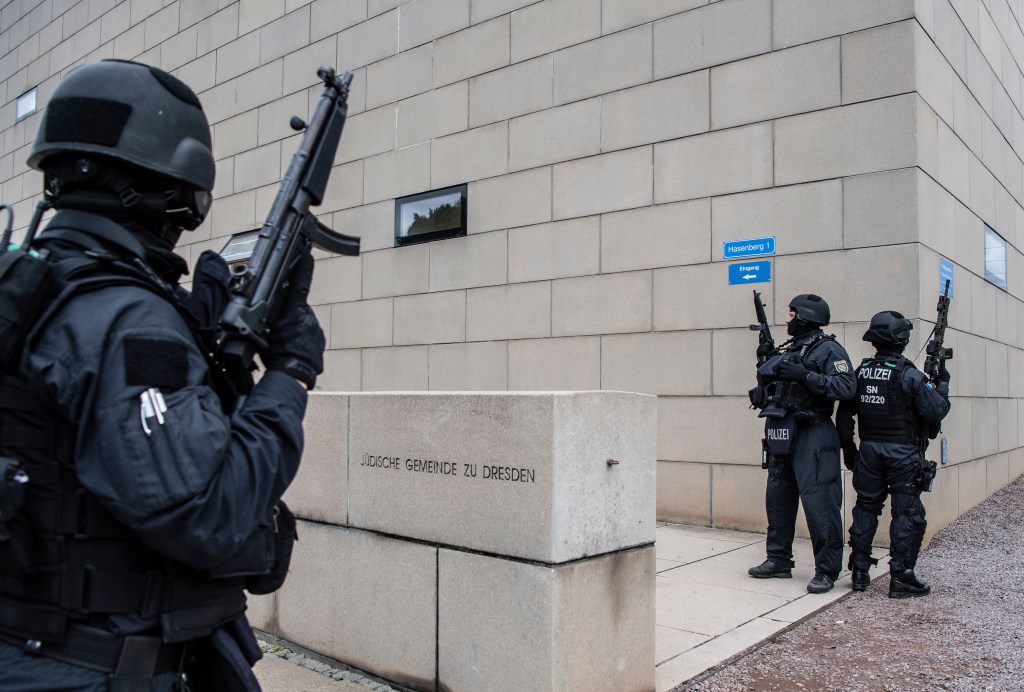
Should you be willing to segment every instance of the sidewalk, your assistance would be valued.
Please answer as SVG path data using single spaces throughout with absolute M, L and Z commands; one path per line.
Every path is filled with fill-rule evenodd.
M 796 566 L 792 579 L 752 579 L 746 570 L 764 560 L 764 535 L 659 522 L 656 532 L 657 575 L 656 582 L 656 690 L 665 692 L 769 638 L 850 593 L 849 573 L 844 571 L 832 592 L 821 595 L 808 594 L 806 584 L 815 575 L 810 541 L 797 539 L 794 545 Z M 350 682 L 336 681 L 278 657 L 268 654 L 254 669 L 266 692 L 293 692 L 304 690 L 323 692 L 364 692 L 370 688 Z M 872 573 L 873 577 L 888 571 L 882 559 Z

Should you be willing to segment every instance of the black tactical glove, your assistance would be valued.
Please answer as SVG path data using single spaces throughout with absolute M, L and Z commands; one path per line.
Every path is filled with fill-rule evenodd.
M 313 274 L 313 257 L 305 252 L 294 271 L 290 287 L 280 315 L 271 328 L 268 340 L 268 347 L 262 358 L 266 369 L 282 371 L 302 382 L 311 390 L 315 386 L 316 376 L 323 372 L 323 352 L 325 348 L 325 337 L 314 313 L 307 302 Z
M 842 448 L 844 466 L 850 471 L 854 471 L 856 466 L 859 461 L 860 455 L 856 446 L 851 444 Z
M 761 344 L 757 347 L 756 354 L 759 359 L 766 358 L 772 354 L 774 350 L 770 344 L 764 343 L 766 344 Z
M 939 374 L 939 382 L 936 386 L 936 390 L 942 395 L 948 398 L 949 392 L 949 386 L 951 378 L 951 375 L 943 362 Z
M 781 378 L 798 382 L 802 384 L 805 380 L 809 371 L 799 362 L 795 360 L 785 360 L 778 365 L 777 372 Z

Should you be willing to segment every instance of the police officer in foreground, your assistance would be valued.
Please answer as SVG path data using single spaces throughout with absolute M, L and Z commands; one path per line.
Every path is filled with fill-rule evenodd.
M 245 589 L 262 594 L 280 586 L 281 558 L 266 549 L 295 523 L 279 499 L 297 472 L 303 445 L 302 424 L 308 391 L 322 370 L 323 334 L 305 299 L 313 269 L 311 257 L 296 275 L 287 303 L 261 356 L 265 373 L 238 410 L 208 360 L 210 321 L 226 299 L 227 270 L 221 259 L 204 255 L 189 301 L 176 284 L 188 265 L 172 251 L 182 232 L 197 228 L 210 208 L 215 169 L 208 122 L 192 89 L 162 70 L 131 62 L 107 61 L 76 68 L 59 83 L 47 107 L 27 163 L 44 173 L 45 194 L 57 211 L 34 245 L 65 285 L 61 298 L 50 297 L 16 367 L 0 373 L 0 456 L 19 464 L 29 480 L 22 507 L 4 525 L 0 550 L 0 690 L 259 690 L 250 667 L 261 655 L 245 617 Z
M 857 397 L 839 406 L 837 421 L 845 463 L 853 472 L 853 484 L 857 497 L 849 532 L 852 551 L 849 560 L 854 590 L 864 591 L 870 583 L 869 567 L 878 563 L 871 556 L 871 547 L 887 494 L 891 496 L 890 552 L 890 598 L 902 598 L 928 595 L 931 587 L 915 575 L 914 570 L 926 529 L 925 509 L 919 497 L 934 476 L 934 464 L 925 460 L 923 454 L 928 438 L 937 434 L 939 423 L 951 409 L 948 395 L 950 374 L 943 366 L 936 386 L 902 354 L 909 341 L 913 324 L 897 311 L 883 311 L 873 317 L 863 339 L 874 346 L 877 354 L 862 361 L 857 374 Z M 855 445 L 853 416 L 857 417 L 861 445 L 859 451 Z
M 791 578 L 794 565 L 792 549 L 798 504 L 802 502 L 814 552 L 815 576 L 806 586 L 810 593 L 824 593 L 832 589 L 842 567 L 842 491 L 839 458 L 839 439 L 832 418 L 834 402 L 852 397 L 857 386 L 847 353 L 832 337 L 825 335 L 821 328 L 830 323 L 830 309 L 825 300 L 815 294 L 800 294 L 790 302 L 787 332 L 792 338 L 758 369 L 758 387 L 751 392 L 751 399 L 766 420 L 766 449 L 768 468 L 766 507 L 768 523 L 766 546 L 767 560 L 747 572 L 754 578 Z

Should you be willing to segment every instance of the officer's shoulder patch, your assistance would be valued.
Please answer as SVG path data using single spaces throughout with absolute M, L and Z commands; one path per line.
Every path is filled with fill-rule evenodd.
M 849 371 L 849 363 L 845 360 L 837 360 L 833 362 L 836 372 L 841 373 L 845 373 Z
M 137 337 L 126 339 L 124 348 L 125 374 L 125 385 L 130 386 L 141 386 L 173 390 L 183 388 L 187 383 L 188 356 L 187 347 L 184 343 L 167 339 Z

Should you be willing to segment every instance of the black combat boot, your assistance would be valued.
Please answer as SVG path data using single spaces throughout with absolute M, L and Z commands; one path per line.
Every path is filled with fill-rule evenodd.
M 830 591 L 834 586 L 834 580 L 827 575 L 818 573 L 808 584 L 807 587 L 807 591 L 811 593 L 820 594 Z
M 852 570 L 851 582 L 852 580 L 852 590 L 864 592 L 870 584 L 871 578 L 870 578 L 868 569 L 863 569 L 855 567 Z
M 791 578 L 792 574 L 791 567 L 782 563 L 776 562 L 770 559 L 766 559 L 763 563 L 748 570 L 749 575 L 756 578 Z
M 891 573 L 890 589 L 889 594 L 889 598 L 904 598 L 925 596 L 929 594 L 931 589 L 929 585 L 918 578 L 912 569 L 904 569 Z

